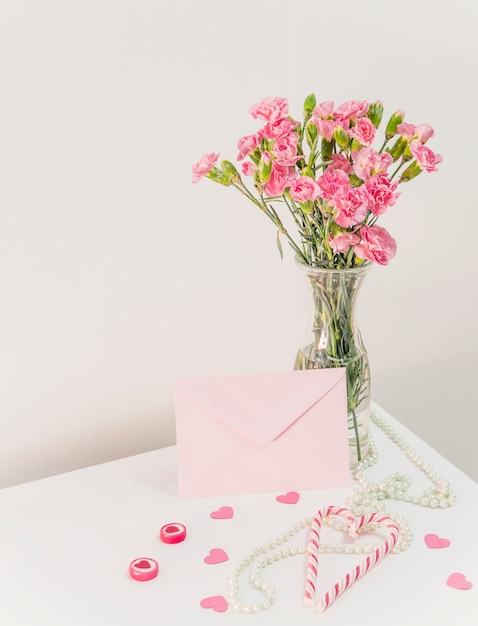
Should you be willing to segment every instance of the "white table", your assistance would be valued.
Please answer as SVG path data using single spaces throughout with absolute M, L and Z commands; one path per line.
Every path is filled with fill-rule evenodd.
M 382 416 L 451 484 L 457 495 L 457 505 L 448 509 L 426 509 L 402 502 L 389 501 L 388 509 L 407 518 L 415 537 L 410 549 L 398 555 L 388 555 L 321 615 L 302 605 L 305 565 L 305 555 L 280 560 L 263 573 L 277 589 L 277 598 L 271 609 L 251 616 L 232 612 L 216 613 L 199 605 L 201 598 L 214 595 L 227 595 L 227 575 L 255 546 L 275 537 L 301 519 L 328 505 L 348 505 L 349 491 L 306 491 L 295 506 L 277 503 L 273 494 L 182 500 L 177 497 L 176 447 L 171 447 L 1 490 L 0 495 L 0 625 L 5 626 L 87 626 L 156 625 L 249 624 L 300 625 L 321 623 L 334 626 L 348 623 L 423 626 L 471 625 L 478 623 L 478 485 L 377 406 Z M 375 427 L 372 431 L 379 451 L 379 462 L 365 473 L 372 480 L 396 471 L 412 474 L 415 492 L 421 492 L 427 484 L 424 476 L 406 460 L 402 453 Z M 128 577 L 128 564 L 137 557 L 154 557 L 160 564 L 160 576 L 148 582 L 137 582 Z M 332 582 L 343 575 L 354 557 L 326 554 L 321 561 L 323 576 Z M 159 527 L 173 521 L 185 523 L 189 534 L 183 543 L 168 546 L 159 540 Z M 469 591 L 449 588 L 445 583 L 451 572 L 462 572 L 474 586 Z M 423 537 L 430 532 L 451 540 L 450 548 L 432 550 L 426 547 Z M 230 561 L 210 566 L 202 561 L 213 547 L 224 548 Z M 210 513 L 225 504 L 234 507 L 233 519 L 211 520 Z M 305 544 L 308 529 L 295 539 Z M 242 578 L 244 593 L 253 593 Z

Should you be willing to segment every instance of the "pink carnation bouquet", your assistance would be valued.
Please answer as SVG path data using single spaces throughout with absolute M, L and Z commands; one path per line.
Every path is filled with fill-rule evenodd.
M 282 256 L 281 235 L 287 239 L 300 262 L 314 267 L 351 268 L 371 261 L 385 266 L 396 254 L 396 241 L 377 221 L 397 201 L 399 185 L 413 179 L 422 172 L 434 172 L 443 158 L 425 145 L 435 132 L 429 125 L 405 123 L 402 110 L 395 111 L 387 123 L 381 145 L 377 150 L 373 147 L 383 115 L 382 102 L 350 101 L 336 107 L 330 101 L 318 103 L 313 93 L 304 100 L 303 121 L 299 122 L 290 116 L 287 98 L 269 97 L 251 107 L 250 115 L 265 124 L 255 132 L 239 139 L 237 160 L 242 162 L 241 173 L 229 160 L 223 160 L 218 168 L 219 153 L 206 153 L 193 167 L 193 183 L 205 177 L 226 186 L 233 186 L 264 212 L 277 228 L 277 242 Z M 297 230 L 295 237 L 287 230 L 275 207 L 278 201 L 283 203 L 292 217 Z
M 285 237 L 293 249 L 298 262 L 306 272 L 312 289 L 314 308 L 311 341 L 298 353 L 295 368 L 345 367 L 347 372 L 347 388 L 350 440 L 353 444 L 355 460 L 360 461 L 367 452 L 370 408 L 370 376 L 367 356 L 359 335 L 354 331 L 352 309 L 361 274 L 371 264 L 387 265 L 396 253 L 396 242 L 384 227 L 376 224 L 380 217 L 394 206 L 399 196 L 398 186 L 415 178 L 423 171 L 434 172 L 443 158 L 426 145 L 435 132 L 429 125 L 405 123 L 402 110 L 395 111 L 389 119 L 379 149 L 373 147 L 383 115 L 382 102 L 350 101 L 336 107 L 329 101 L 317 104 L 314 94 L 305 99 L 302 123 L 289 116 L 288 100 L 281 98 L 266 98 L 250 108 L 251 117 L 264 123 L 262 127 L 239 140 L 237 160 L 242 162 L 241 173 L 229 160 L 223 160 L 218 167 L 219 154 L 207 153 L 193 167 L 193 183 L 205 177 L 226 186 L 233 186 L 259 208 L 276 225 L 278 246 L 282 256 L 281 237 Z M 284 224 L 286 215 L 296 232 L 293 237 Z M 282 217 L 276 208 L 279 202 L 286 206 Z

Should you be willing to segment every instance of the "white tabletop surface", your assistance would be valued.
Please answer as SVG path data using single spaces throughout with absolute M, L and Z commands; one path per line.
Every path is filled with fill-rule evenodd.
M 199 606 L 203 597 L 227 594 L 228 573 L 255 547 L 276 537 L 299 520 L 328 505 L 347 506 L 351 491 L 303 491 L 296 505 L 277 503 L 275 493 L 181 500 L 177 495 L 176 447 L 171 447 L 1 490 L 0 495 L 0 625 L 5 626 L 68 626 L 177 625 L 200 626 L 204 624 L 342 625 L 347 623 L 422 626 L 477 625 L 478 619 L 478 485 L 377 406 L 379 412 L 441 476 L 450 481 L 457 496 L 457 505 L 448 509 L 427 509 L 395 500 L 387 503 L 388 510 L 406 517 L 414 536 L 411 549 L 397 555 L 388 555 L 321 615 L 302 605 L 306 560 L 304 555 L 283 559 L 263 571 L 263 577 L 276 587 L 277 599 L 270 610 L 247 616 L 230 610 L 219 614 Z M 374 426 L 372 431 L 379 451 L 379 462 L 365 474 L 374 481 L 393 471 L 412 475 L 414 492 L 421 493 L 428 484 L 423 474 Z M 321 558 L 319 585 L 326 587 L 341 578 L 357 557 L 332 554 Z M 160 563 L 159 577 L 147 582 L 137 582 L 128 577 L 128 564 L 137 557 L 152 557 Z M 168 546 L 159 540 L 160 527 L 171 522 L 185 523 L 189 534 L 183 543 Z M 445 584 L 452 572 L 462 572 L 474 586 L 468 590 L 453 589 Z M 203 559 L 213 547 L 225 549 L 230 560 L 217 564 L 206 564 Z M 431 532 L 452 542 L 446 549 L 429 549 L 423 537 Z M 209 513 L 227 504 L 235 509 L 233 519 L 213 520 Z M 253 601 L 259 601 L 243 576 L 240 589 Z M 292 543 L 306 543 L 308 529 L 303 530 Z

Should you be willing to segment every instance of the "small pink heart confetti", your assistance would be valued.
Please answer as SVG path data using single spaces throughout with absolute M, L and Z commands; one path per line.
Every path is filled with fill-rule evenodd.
M 445 548 L 450 546 L 450 541 L 445 538 L 441 538 L 437 535 L 432 533 L 425 535 L 424 540 L 428 548 L 434 549 L 441 548 Z
M 228 506 L 223 506 L 216 510 L 210 513 L 210 517 L 214 519 L 228 519 L 233 517 L 234 512 L 232 507 Z
M 224 596 L 220 595 L 218 596 L 212 596 L 205 598 L 200 601 L 200 606 L 204 608 L 208 608 L 212 609 L 216 612 L 225 612 L 228 608 L 228 604 Z
M 229 557 L 226 552 L 222 549 L 218 548 L 214 548 L 210 550 L 208 555 L 204 558 L 204 562 L 208 564 L 216 564 L 221 563 L 227 561 Z
M 287 504 L 295 504 L 299 501 L 300 497 L 299 493 L 294 491 L 290 491 L 285 494 L 277 496 L 276 499 L 277 502 Z
M 446 584 L 453 588 L 464 590 L 468 590 L 472 588 L 472 583 L 469 581 L 467 581 L 464 574 L 457 572 L 450 574 L 447 580 Z

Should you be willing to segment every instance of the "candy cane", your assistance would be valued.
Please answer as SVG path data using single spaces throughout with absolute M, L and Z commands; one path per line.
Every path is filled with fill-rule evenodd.
M 306 606 L 313 606 L 316 611 L 323 612 L 355 582 L 379 562 L 393 549 L 397 542 L 399 534 L 398 525 L 389 517 L 379 513 L 370 513 L 357 518 L 346 508 L 330 506 L 326 509 L 317 512 L 313 519 L 308 551 L 309 555 L 304 600 Z M 350 537 L 357 537 L 359 531 L 369 524 L 374 523 L 385 526 L 389 529 L 389 537 L 340 581 L 333 586 L 315 605 L 314 601 L 318 568 L 318 559 L 322 521 L 325 517 L 338 516 L 346 518 Z

